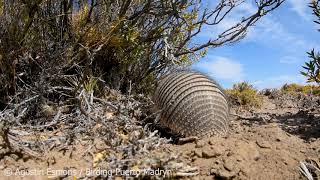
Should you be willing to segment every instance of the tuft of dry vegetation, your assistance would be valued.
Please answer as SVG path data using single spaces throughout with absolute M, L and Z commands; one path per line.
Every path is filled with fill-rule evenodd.
M 232 88 L 233 89 L 230 89 L 226 90 L 226 92 L 229 96 L 230 101 L 232 105 L 235 105 L 240 106 L 246 109 L 254 107 L 259 107 L 262 105 L 263 101 L 262 100 L 262 96 L 257 92 L 259 91 L 252 86 L 252 85 L 247 82 L 239 82 L 241 83 L 234 84 Z
M 92 102 L 88 101 L 88 104 L 82 108 L 71 111 L 66 110 L 67 107 L 54 107 L 45 105 L 53 110 L 49 117 L 35 119 L 24 122 L 25 120 L 23 114 L 15 118 L 13 110 L 6 110 L 0 113 L 0 164 L 5 168 L 10 165 L 5 162 L 15 156 L 17 160 L 21 159 L 40 162 L 46 165 L 33 165 L 26 163 L 23 169 L 34 168 L 47 171 L 45 167 L 50 168 L 57 168 L 59 170 L 72 168 L 78 171 L 64 176 L 54 175 L 51 177 L 56 179 L 75 176 L 80 179 L 85 178 L 91 179 L 100 178 L 125 177 L 148 178 L 164 177 L 171 178 L 187 176 L 193 176 L 198 174 L 198 168 L 190 166 L 181 162 L 181 154 L 169 152 L 161 148 L 173 139 L 161 138 L 157 129 L 156 131 L 149 122 L 151 116 L 147 117 L 145 111 L 151 104 L 151 100 L 143 96 L 127 96 L 119 94 L 110 96 L 114 101 L 107 101 L 94 97 Z M 25 110 L 35 99 L 32 99 L 20 105 Z M 156 171 L 165 170 L 168 174 L 152 174 Z M 79 173 L 83 170 L 90 170 L 98 173 Z M 102 170 L 111 170 L 107 173 L 101 174 Z M 3 173 L 0 171 L 0 178 L 3 178 Z M 19 168 L 11 167 L 15 170 L 19 171 Z M 52 153 L 56 154 L 52 157 L 49 155 Z M 79 163 L 74 164 L 74 161 L 79 161 Z M 126 171 L 130 171 L 130 173 L 125 174 Z M 61 165 L 58 168 L 56 163 Z M 51 122 L 46 122 L 47 118 Z M 124 174 L 119 173 L 121 170 Z
M 281 92 L 286 93 L 292 94 L 301 93 L 307 95 L 320 95 L 320 86 L 314 85 L 301 85 L 293 83 L 294 84 L 287 84 L 283 85 L 280 89 Z

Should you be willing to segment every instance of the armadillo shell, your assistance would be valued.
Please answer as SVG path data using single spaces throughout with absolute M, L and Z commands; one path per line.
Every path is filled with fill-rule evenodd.
M 217 134 L 224 135 L 228 132 L 228 126 L 229 108 L 227 99 L 221 87 L 213 80 L 198 72 L 181 71 L 170 74 L 160 81 L 153 98 L 157 108 L 161 110 L 160 124 L 171 129 L 175 133 L 185 136 L 196 136 L 201 137 L 215 135 Z

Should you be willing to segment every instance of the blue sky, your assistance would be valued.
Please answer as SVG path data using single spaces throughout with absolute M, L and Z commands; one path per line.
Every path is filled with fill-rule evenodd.
M 237 43 L 212 49 L 209 49 L 208 55 L 193 65 L 193 68 L 206 73 L 215 79 L 225 88 L 230 88 L 235 83 L 242 81 L 247 81 L 252 84 L 258 89 L 279 87 L 286 83 L 295 83 L 304 84 L 306 78 L 299 74 L 301 67 L 308 58 L 306 52 L 314 48 L 320 51 L 320 32 L 316 31 L 320 28 L 312 21 L 316 19 L 312 14 L 312 10 L 308 6 L 309 0 L 286 0 L 286 2 L 279 8 L 265 16 L 257 22 L 255 26 L 251 27 L 246 37 Z M 214 39 L 217 33 L 237 22 L 237 18 L 241 18 L 242 16 L 256 11 L 256 8 L 252 0 L 247 0 L 232 14 L 226 18 L 224 22 L 217 27 L 208 27 L 197 37 L 196 41 L 204 41 L 210 38 Z

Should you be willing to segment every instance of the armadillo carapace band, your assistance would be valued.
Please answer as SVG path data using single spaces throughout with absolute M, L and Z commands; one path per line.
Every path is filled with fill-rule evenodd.
M 168 75 L 160 81 L 153 98 L 157 107 L 161 112 L 160 124 L 169 128 L 174 132 L 186 136 L 196 136 L 200 137 L 218 134 L 223 135 L 227 133 L 229 124 L 229 105 L 225 94 L 221 87 L 213 80 L 201 73 L 192 71 L 180 71 Z

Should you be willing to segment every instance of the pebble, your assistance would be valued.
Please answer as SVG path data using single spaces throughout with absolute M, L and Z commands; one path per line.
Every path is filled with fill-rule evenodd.
M 218 150 L 209 148 L 204 148 L 206 149 L 203 149 L 202 153 L 202 157 L 207 158 L 211 158 L 219 156 L 223 153 Z
M 201 148 L 205 146 L 207 144 L 205 142 L 201 141 L 197 141 L 195 147 L 197 148 Z
M 212 158 L 216 156 L 214 152 L 212 152 L 209 150 L 204 150 L 202 153 L 202 157 L 207 158 Z
M 234 165 L 231 161 L 227 160 L 224 162 L 224 165 L 225 169 L 229 170 L 227 171 L 232 171 L 234 169 Z
M 240 168 L 237 166 L 235 158 L 230 158 L 232 159 L 227 158 L 229 159 L 225 159 L 224 162 L 224 168 L 227 169 L 227 170 L 232 172 L 237 173 L 240 171 Z
M 269 142 L 262 140 L 257 140 L 256 143 L 260 148 L 266 148 L 270 149 L 271 148 L 271 144 Z
M 306 153 L 306 151 L 302 149 L 300 149 L 301 154 L 302 153 Z
M 310 138 L 309 140 L 310 142 L 314 142 L 318 139 L 314 138 Z
M 198 158 L 202 158 L 202 151 L 197 149 L 195 150 L 194 151 L 194 155 L 198 157 Z
M 208 144 L 209 142 L 209 145 L 216 145 L 216 144 L 213 140 L 209 140 Z
M 228 180 L 234 178 L 236 174 L 234 172 L 230 172 L 226 170 L 218 170 L 212 169 L 210 172 L 210 173 L 215 175 L 221 179 L 226 180 Z

